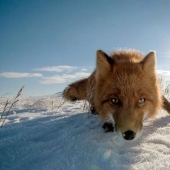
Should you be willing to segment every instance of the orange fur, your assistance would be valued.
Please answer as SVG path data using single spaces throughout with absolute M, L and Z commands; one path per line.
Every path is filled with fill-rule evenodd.
M 109 121 L 115 121 L 116 130 L 122 133 L 130 130 L 136 133 L 142 130 L 143 122 L 144 117 L 153 117 L 157 114 L 158 110 L 162 107 L 170 113 L 170 103 L 164 96 L 162 97 L 155 70 L 155 53 L 151 52 L 145 57 L 137 51 L 131 50 L 118 51 L 113 53 L 109 56 L 99 49 L 97 52 L 96 66 L 96 70 L 87 78 L 80 80 L 69 85 L 69 86 L 63 93 L 64 98 L 68 100 L 88 100 L 94 108 L 104 122 Z M 113 103 L 113 101 L 117 101 L 117 103 Z

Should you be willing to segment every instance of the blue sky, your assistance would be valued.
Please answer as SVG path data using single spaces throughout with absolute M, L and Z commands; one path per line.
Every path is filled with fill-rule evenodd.
M 82 77 L 86 77 L 92 72 L 95 67 L 96 50 L 101 49 L 108 53 L 119 48 L 131 48 L 139 50 L 145 54 L 152 50 L 156 51 L 157 55 L 157 69 L 170 71 L 170 0 L 156 0 L 152 1 L 144 0 L 140 1 L 128 0 L 63 0 L 31 0 L 27 1 L 19 0 L 0 0 L 0 95 L 10 92 L 14 96 L 21 86 L 25 85 L 24 93 L 31 95 L 36 95 L 53 94 L 61 91 L 71 82 Z

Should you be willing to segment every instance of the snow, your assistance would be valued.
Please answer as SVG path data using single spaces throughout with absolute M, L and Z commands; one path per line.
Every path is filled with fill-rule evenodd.
M 28 97 L 23 95 L 8 116 L 3 127 L 0 130 L 0 170 L 81 170 L 142 170 L 170 170 L 170 117 L 165 111 L 161 110 L 157 117 L 154 121 L 148 120 L 145 124 L 142 135 L 136 140 L 128 142 L 119 137 L 119 135 L 115 132 L 105 133 L 102 128 L 102 123 L 97 115 L 88 114 L 87 105 L 84 109 L 84 102 L 80 102 L 72 103 L 66 102 L 60 106 L 62 99 L 59 95 L 55 95 L 39 97 Z M 6 99 L 4 97 L 0 99 L 0 110 L 3 111 L 3 104 Z

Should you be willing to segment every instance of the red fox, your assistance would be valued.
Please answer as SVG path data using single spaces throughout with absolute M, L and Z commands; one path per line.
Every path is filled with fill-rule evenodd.
M 140 52 L 133 50 L 123 50 L 114 52 L 109 55 L 100 50 L 97 51 L 96 67 L 95 71 L 87 78 L 74 82 L 67 87 L 63 92 L 63 97 L 68 100 L 72 101 L 79 100 L 86 100 L 90 103 L 92 112 L 96 112 L 104 122 L 103 129 L 104 127 L 106 132 L 115 130 L 120 133 L 122 137 L 126 140 L 132 140 L 136 138 L 141 133 L 143 125 L 143 120 L 149 117 L 154 117 L 157 113 L 160 108 L 166 109 L 169 114 L 170 112 L 170 103 L 161 93 L 157 77 L 155 68 L 156 62 L 155 52 L 151 52 L 144 57 Z

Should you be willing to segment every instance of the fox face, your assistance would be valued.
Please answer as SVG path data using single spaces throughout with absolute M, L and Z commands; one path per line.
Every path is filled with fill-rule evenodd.
M 155 53 L 153 52 L 149 53 L 145 58 L 135 52 L 127 52 L 116 54 L 109 56 L 103 52 L 99 50 L 97 53 L 97 59 L 95 77 L 94 100 L 94 105 L 98 113 L 102 120 L 106 122 L 111 122 L 115 124 L 115 129 L 121 134 L 123 138 L 127 140 L 131 140 L 138 136 L 142 130 L 143 124 L 143 120 L 148 117 L 154 117 L 156 113 L 161 106 L 161 97 L 160 90 L 158 86 L 157 77 L 155 73 Z

